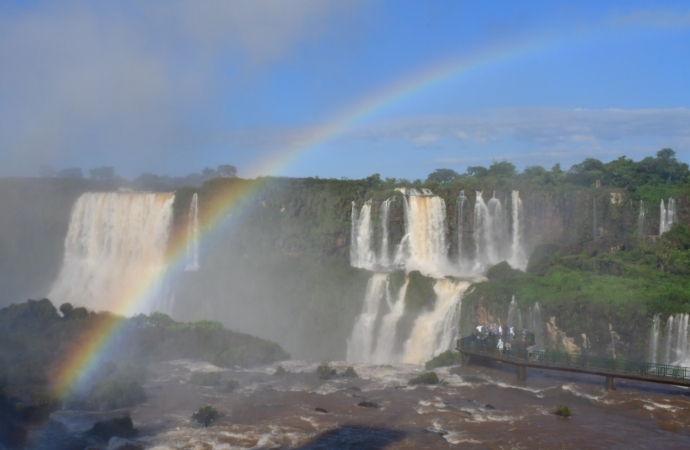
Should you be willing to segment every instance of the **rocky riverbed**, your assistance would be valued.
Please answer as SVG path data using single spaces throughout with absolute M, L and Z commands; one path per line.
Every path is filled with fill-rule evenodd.
M 345 448 L 362 449 L 474 448 L 479 449 L 690 448 L 690 393 L 687 389 L 619 380 L 617 391 L 604 391 L 604 377 L 576 375 L 530 370 L 526 382 L 518 382 L 511 366 L 436 368 L 441 384 L 433 386 L 409 386 L 407 381 L 425 371 L 421 366 L 354 365 L 358 378 L 334 377 L 324 381 L 316 375 L 317 362 L 289 361 L 281 364 L 289 373 L 275 376 L 276 365 L 250 369 L 225 370 L 202 362 L 184 360 L 158 364 L 151 367 L 146 390 L 148 401 L 136 407 L 107 413 L 55 412 L 49 425 L 31 431 L 32 446 L 39 449 L 105 448 L 190 449 L 263 449 L 286 448 L 309 449 Z M 129 443 L 114 440 L 109 445 L 84 436 L 95 421 L 129 413 L 140 434 Z M 191 420 L 192 413 L 206 404 L 214 406 L 221 415 L 210 427 L 204 428 Z M 205 387 L 189 383 L 192 372 L 221 372 L 219 386 Z M 567 405 L 574 414 L 566 419 L 552 414 L 559 405 Z M 334 361 L 330 366 L 341 374 L 348 364 Z M 231 378 L 240 384 L 231 392 L 225 387 Z

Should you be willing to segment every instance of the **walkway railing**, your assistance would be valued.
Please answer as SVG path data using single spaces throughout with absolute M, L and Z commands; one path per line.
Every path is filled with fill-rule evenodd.
M 473 341 L 468 338 L 461 338 L 458 343 L 458 350 L 481 354 L 494 357 L 528 363 L 589 370 L 640 376 L 680 380 L 690 379 L 690 368 L 686 367 L 606 358 L 550 351 L 531 351 L 527 349 L 505 349 L 501 353 L 496 347 L 480 340 Z

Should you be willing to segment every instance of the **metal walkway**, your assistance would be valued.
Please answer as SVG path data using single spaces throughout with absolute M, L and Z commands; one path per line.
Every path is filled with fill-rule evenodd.
M 599 375 L 606 376 L 606 389 L 615 389 L 615 379 L 619 378 L 690 387 L 690 368 L 686 367 L 596 357 L 590 356 L 548 351 L 531 351 L 524 349 L 512 349 L 501 352 L 492 345 L 488 345 L 485 341 L 462 338 L 457 341 L 457 350 L 463 354 L 462 362 L 463 366 L 470 364 L 474 360 L 491 360 L 511 364 L 517 366 L 518 372 L 518 380 L 526 380 L 526 367 Z

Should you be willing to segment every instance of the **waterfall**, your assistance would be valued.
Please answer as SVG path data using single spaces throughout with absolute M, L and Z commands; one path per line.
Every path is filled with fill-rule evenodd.
M 663 198 L 660 203 L 660 217 L 659 236 L 668 231 L 669 231 L 674 223 L 677 222 L 676 209 L 675 199 L 669 197 L 668 202 L 668 208 L 666 208 Z
M 441 276 L 448 265 L 446 237 L 446 211 L 444 199 L 432 195 L 430 191 L 424 190 L 423 196 L 419 194 L 412 188 L 410 194 L 405 205 L 407 248 L 405 266 L 409 270 L 418 270 L 428 275 L 433 274 Z
M 490 199 L 488 203 L 484 202 L 481 191 L 477 191 L 474 210 L 474 229 L 475 251 L 475 270 L 480 272 L 488 267 L 510 258 L 511 249 L 508 245 L 509 240 L 508 223 L 503 206 L 498 198 L 494 196 Z M 520 213 L 518 208 L 517 214 L 519 218 Z
M 674 365 L 686 366 L 690 366 L 690 347 L 689 324 L 690 314 L 684 313 L 668 316 L 668 318 L 663 332 L 664 346 L 664 354 L 660 357 L 658 353 L 661 336 L 659 315 L 654 316 L 650 339 L 650 353 L 649 358 L 651 362 Z
M 653 323 L 651 331 L 649 346 L 649 352 L 648 361 L 651 363 L 658 363 L 658 342 L 660 330 L 660 319 L 659 314 L 656 314 L 653 319 Z
M 513 295 L 510 302 L 507 320 L 507 325 L 516 329 L 521 329 L 521 319 L 519 310 L 515 299 L 515 295 Z
M 645 206 L 643 200 L 640 200 L 640 205 L 637 224 L 637 232 L 638 236 L 642 236 L 645 234 L 644 231 L 644 224 L 646 212 Z
M 72 210 L 65 245 L 65 252 L 62 267 L 48 297 L 57 305 L 67 302 L 94 310 L 107 310 L 122 314 L 151 311 L 161 307 L 162 284 L 160 278 L 164 270 L 168 238 L 171 226 L 174 194 L 166 193 L 85 193 L 78 199 Z M 131 301 L 137 298 L 141 301 L 130 307 Z M 132 310 L 123 308 L 137 308 Z
M 379 364 L 388 363 L 394 363 L 399 360 L 399 356 L 394 353 L 396 342 L 396 333 L 398 324 L 405 311 L 405 297 L 409 280 L 406 276 L 405 282 L 398 293 L 395 303 L 389 303 L 389 312 L 383 317 L 377 339 L 376 348 L 373 354 L 372 361 Z
M 362 207 L 357 216 L 356 206 L 353 202 L 351 237 L 351 266 L 366 269 L 372 269 L 376 262 L 375 252 L 372 250 L 373 242 L 373 230 L 371 216 L 372 201 L 370 198 Z
M 187 222 L 187 261 L 185 270 L 190 271 L 197 271 L 199 268 L 199 234 L 198 211 L 198 194 L 194 192 L 190 205 Z
M 436 294 L 436 302 L 433 310 L 422 314 L 415 320 L 411 334 L 405 345 L 402 362 L 410 364 L 422 364 L 437 355 L 451 348 L 453 342 L 456 337 L 462 296 L 471 283 L 467 281 L 453 281 L 443 278 L 437 280 L 434 286 L 434 290 Z
M 465 191 L 462 190 L 456 202 L 456 220 L 457 240 L 457 244 L 458 262 L 462 264 L 463 254 L 463 217 L 464 207 L 468 200 L 465 195 Z
M 347 343 L 347 360 L 355 362 L 370 362 L 374 343 L 375 325 L 381 302 L 388 293 L 388 274 L 378 273 L 374 273 L 368 282 L 362 311 L 356 320 L 350 337 Z
M 664 360 L 661 362 L 664 364 L 668 364 L 671 359 L 672 342 L 673 328 L 673 316 L 669 316 L 666 324 L 665 331 L 665 335 Z
M 537 301 L 534 306 L 530 312 L 531 319 L 529 323 L 529 328 L 535 335 L 535 345 L 537 349 L 544 349 L 544 324 L 542 320 L 541 315 L 540 307 Z
M 386 268 L 390 266 L 389 237 L 389 213 L 390 205 L 394 198 L 395 197 L 390 197 L 382 203 L 380 216 L 381 218 L 382 231 L 381 244 L 379 258 L 379 263 L 382 267 Z
M 522 224 L 524 220 L 524 216 L 522 202 L 519 196 L 519 191 L 514 190 L 512 193 L 512 233 L 511 256 L 509 262 L 512 267 L 520 269 L 524 271 L 526 269 L 528 261 L 524 250 L 523 233 L 523 228 Z

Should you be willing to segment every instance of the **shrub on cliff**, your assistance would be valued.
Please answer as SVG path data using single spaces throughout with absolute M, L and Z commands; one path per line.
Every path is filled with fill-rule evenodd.
M 431 370 L 440 367 L 450 366 L 460 364 L 462 360 L 462 356 L 461 353 L 451 350 L 447 350 L 430 360 L 426 362 L 425 367 L 427 370 Z
M 329 362 L 324 362 L 326 363 L 323 363 L 317 367 L 316 372 L 320 379 L 325 380 L 329 379 L 331 376 L 335 376 L 337 372 L 336 371 L 335 369 L 331 368 Z
M 439 383 L 439 378 L 435 372 L 431 371 L 432 372 L 425 372 L 410 380 L 408 382 L 409 385 L 435 385 Z
M 219 415 L 218 411 L 210 405 L 206 405 L 208 406 L 201 407 L 197 412 L 192 415 L 192 418 L 197 422 L 201 424 L 205 427 L 208 427 L 212 422 L 216 420 Z
M 526 274 L 518 269 L 513 269 L 507 261 L 503 261 L 488 269 L 486 276 L 489 280 L 500 280 L 517 277 L 523 276 Z

